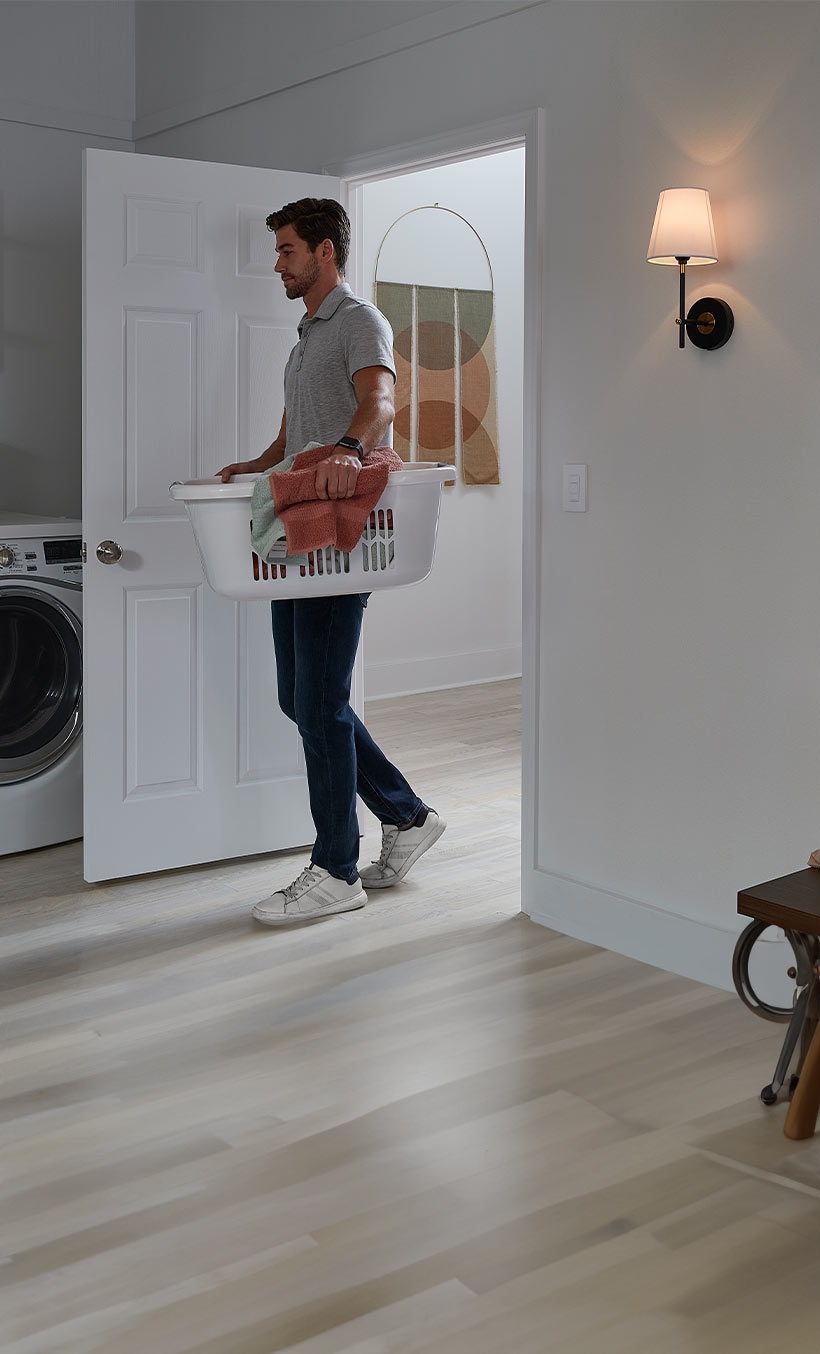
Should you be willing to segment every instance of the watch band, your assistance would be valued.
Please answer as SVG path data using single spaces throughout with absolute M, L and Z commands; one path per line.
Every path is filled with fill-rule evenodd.
M 358 439 L 348 436 L 344 436 L 338 440 L 335 446 L 346 448 L 344 449 L 355 451 L 359 458 L 359 460 L 363 462 L 364 449 L 361 443 Z

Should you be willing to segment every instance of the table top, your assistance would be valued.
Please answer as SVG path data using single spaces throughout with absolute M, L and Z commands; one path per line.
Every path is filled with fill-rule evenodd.
M 820 936 L 820 869 L 809 867 L 797 872 L 752 886 L 738 893 L 738 913 L 765 921 L 779 927 Z

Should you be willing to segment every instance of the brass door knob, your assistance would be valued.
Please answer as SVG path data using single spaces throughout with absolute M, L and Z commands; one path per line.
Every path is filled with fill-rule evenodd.
M 104 540 L 96 547 L 96 555 L 98 560 L 104 564 L 114 564 L 120 561 L 122 557 L 122 549 L 115 541 L 109 540 Z

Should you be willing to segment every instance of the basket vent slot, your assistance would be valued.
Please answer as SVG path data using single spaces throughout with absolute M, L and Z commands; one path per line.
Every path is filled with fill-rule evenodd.
M 368 572 L 380 572 L 393 567 L 395 550 L 394 537 L 394 515 L 392 509 L 381 509 L 371 512 L 361 539 L 363 569 Z

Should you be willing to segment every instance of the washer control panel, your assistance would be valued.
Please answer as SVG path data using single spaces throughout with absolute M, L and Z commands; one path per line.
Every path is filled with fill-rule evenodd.
M 0 536 L 0 578 L 37 576 L 53 579 L 58 578 L 70 582 L 80 583 L 82 579 L 82 537 L 28 538 L 24 537 Z

